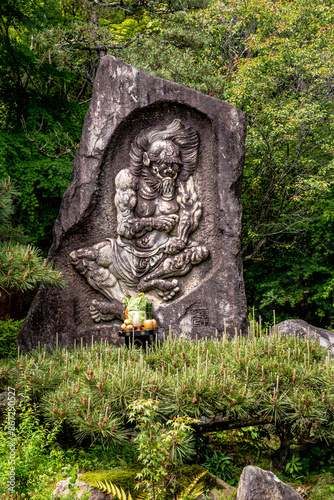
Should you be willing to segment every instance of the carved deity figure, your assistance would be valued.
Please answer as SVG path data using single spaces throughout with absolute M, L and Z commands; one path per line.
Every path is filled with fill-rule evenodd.
M 91 247 L 79 249 L 71 253 L 72 263 L 93 288 L 109 299 L 110 306 L 115 299 L 121 302 L 124 295 L 131 295 L 134 290 L 142 292 L 153 290 L 165 301 L 172 300 L 180 290 L 177 278 L 186 274 L 209 256 L 209 250 L 203 245 L 191 240 L 191 234 L 197 229 L 202 213 L 202 206 L 195 189 L 193 175 L 197 166 L 199 143 L 198 133 L 191 127 L 186 128 L 178 119 L 167 125 L 156 126 L 146 129 L 137 135 L 131 146 L 129 167 L 121 170 L 117 175 L 115 180 L 116 188 L 115 203 L 117 211 L 117 239 L 107 238 Z M 95 301 L 91 309 L 93 318 L 97 321 L 111 319 L 112 307 Z

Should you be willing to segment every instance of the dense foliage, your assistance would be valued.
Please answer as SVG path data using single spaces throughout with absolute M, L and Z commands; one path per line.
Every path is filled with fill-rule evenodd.
M 25 407 L 21 404 L 17 409 L 23 412 L 22 419 L 16 431 L 16 443 L 17 457 L 15 466 L 15 470 L 17 489 L 18 494 L 34 490 L 38 485 L 38 481 L 42 480 L 53 470 L 57 457 L 57 453 L 55 449 L 50 458 L 49 452 L 49 446 L 55 443 L 57 432 L 57 426 L 50 430 L 50 426 L 46 427 L 41 426 L 36 415 L 33 407 Z M 8 425 L 6 419 L 3 428 L 0 434 L 0 450 L 2 458 L 2 473 L 0 479 L 0 494 L 6 494 L 8 499 L 9 495 L 6 482 L 10 467 L 8 459 Z M 33 473 L 34 469 L 38 469 L 40 476 L 37 480 Z M 48 454 L 48 461 L 44 460 Z
M 18 320 L 16 321 L 12 320 L 6 321 L 0 321 L 0 359 L 5 358 L 9 358 L 13 357 L 17 355 L 17 338 L 18 334 L 24 320 Z
M 248 113 L 248 131 L 243 194 L 243 253 L 248 300 L 267 320 L 273 307 L 279 318 L 302 317 L 317 326 L 334 327 L 333 282 L 333 92 L 334 6 L 330 0 L 279 0 L 272 2 L 265 0 L 176 0 L 161 2 L 155 0 L 115 2 L 84 0 L 78 2 L 3 0 L 0 27 L 1 62 L 0 69 L 0 118 L 2 122 L 0 133 L 0 174 L 13 176 L 22 194 L 17 215 L 31 236 L 30 241 L 47 249 L 51 240 L 51 230 L 63 192 L 70 181 L 71 163 L 91 94 L 92 85 L 100 57 L 107 53 L 115 55 L 146 71 L 178 82 L 234 104 Z
M 317 495 L 304 498 L 332 499 L 333 446 L 333 359 L 320 347 L 318 342 L 293 336 L 285 337 L 274 331 L 261 334 L 257 325 L 247 338 L 201 340 L 196 342 L 170 337 L 163 343 L 146 350 L 118 348 L 102 342 L 49 352 L 42 346 L 35 351 L 1 363 L 0 385 L 15 387 L 19 403 L 17 407 L 18 491 L 33 492 L 32 498 L 46 498 L 37 494 L 42 485 L 39 478 L 55 477 L 68 462 L 74 465 L 63 470 L 74 477 L 77 470 L 109 469 L 131 463 L 142 470 L 149 482 L 155 478 L 159 484 L 165 472 L 161 467 L 164 463 L 167 469 L 175 461 L 200 464 L 235 485 L 243 467 L 251 462 L 266 468 L 273 462 L 276 474 L 282 474 L 285 481 L 312 474 L 322 474 L 305 485 L 305 492 L 319 481 L 326 481 Z M 6 418 L 0 432 L 0 447 L 6 456 Z M 184 432 L 190 421 L 188 417 L 199 419 L 193 434 Z M 160 402 L 153 414 L 144 411 L 152 398 Z M 139 454 L 126 448 L 136 435 Z M 39 453 L 34 452 L 42 440 L 44 444 Z M 167 419 L 172 419 L 171 427 L 166 426 Z M 104 479 L 93 474 L 91 480 Z M 0 489 L 5 477 L 0 474 Z M 173 422 L 182 427 L 173 430 Z M 108 473 L 105 479 L 114 481 Z
M 278 332 L 272 334 L 236 338 L 230 342 L 226 339 L 191 342 L 170 337 L 161 346 L 149 348 L 146 353 L 136 349 L 117 348 L 102 343 L 65 350 L 57 349 L 50 354 L 43 348 L 2 364 L 1 383 L 16 387 L 18 392 L 41 404 L 42 415 L 49 421 L 70 428 L 77 441 L 99 442 L 112 447 L 128 440 L 130 429 L 128 417 L 128 406 L 134 400 L 140 398 L 159 400 L 159 414 L 164 421 L 175 416 L 186 416 L 199 419 L 206 417 L 201 424 L 202 432 L 253 425 L 269 425 L 272 433 L 280 438 L 282 454 L 287 454 L 291 444 L 303 445 L 333 441 L 333 362 L 316 341 L 281 336 Z M 213 415 L 217 416 L 211 425 L 209 417 Z
M 144 447 L 149 445 L 148 434 L 153 433 L 153 444 L 157 441 L 165 446 L 173 445 L 173 460 L 200 464 L 235 485 L 243 467 L 251 462 L 266 468 L 273 462 L 277 473 L 285 481 L 312 474 L 323 474 L 309 479 L 314 483 L 324 481 L 318 495 L 304 497 L 321 499 L 324 487 L 331 499 L 333 463 L 333 360 L 315 341 L 293 337 L 284 337 L 273 331 L 262 335 L 256 326 L 247 338 L 201 340 L 194 342 L 170 337 L 163 343 L 146 350 L 118 348 L 100 342 L 68 349 L 55 348 L 51 353 L 41 346 L 35 351 L 1 363 L 0 385 L 15 387 L 20 402 L 17 406 L 17 425 L 20 459 L 18 463 L 18 491 L 34 493 L 31 498 L 46 498 L 37 494 L 49 475 L 59 474 L 67 459 L 72 465 L 63 470 L 75 477 L 77 470 L 107 469 L 131 463 L 144 468 L 132 444 L 130 456 L 127 448 L 135 436 L 131 421 L 147 402 L 135 403 L 140 398 L 159 400 L 158 413 L 144 418 L 151 418 L 138 442 L 139 452 L 152 464 L 159 458 L 159 467 L 150 466 L 145 473 L 147 478 L 162 475 L 160 455 L 166 452 L 155 445 L 143 455 Z M 165 426 L 168 419 L 176 417 L 187 423 L 189 417 L 199 419 L 194 435 L 187 433 L 177 436 Z M 6 457 L 6 419 L 0 434 L 0 442 Z M 32 461 L 28 459 L 42 440 L 45 445 Z M 142 420 L 136 418 L 139 434 Z M 305 485 L 305 493 L 311 486 Z M 94 474 L 93 479 L 102 479 Z

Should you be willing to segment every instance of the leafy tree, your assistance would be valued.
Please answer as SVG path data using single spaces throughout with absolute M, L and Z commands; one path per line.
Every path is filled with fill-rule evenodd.
M 175 67 L 179 53 L 185 53 L 192 44 L 197 51 L 203 42 L 192 36 L 191 27 L 176 29 L 177 21 L 173 21 L 174 28 L 169 32 L 166 28 L 168 19 L 203 6 L 203 0 L 191 0 L 159 2 L 152 0 L 144 3 L 135 1 L 117 2 L 102 2 L 87 0 L 76 2 L 61 2 L 57 0 L 18 2 L 3 0 L 0 23 L 0 45 L 3 56 L 0 68 L 0 118 L 2 125 L 0 132 L 0 142 L 2 149 L 0 156 L 0 175 L 9 175 L 19 187 L 22 196 L 18 203 L 17 220 L 21 220 L 31 235 L 31 241 L 47 250 L 51 242 L 51 231 L 63 193 L 70 180 L 73 153 L 80 138 L 82 123 L 86 113 L 99 60 L 107 52 L 125 58 L 132 63 L 144 63 L 148 55 L 151 63 L 163 54 L 166 60 L 170 46 L 174 48 L 174 61 L 167 64 L 169 68 Z M 182 68 L 199 67 L 185 56 Z M 177 75 L 171 73 L 168 77 L 177 79 Z M 187 77 L 183 83 L 189 83 Z
M 129 422 L 136 422 L 136 428 L 138 431 L 135 441 L 139 454 L 138 458 L 143 466 L 141 471 L 136 476 L 140 484 L 144 486 L 150 500 L 156 500 L 167 497 L 167 486 L 171 483 L 172 467 L 179 466 L 181 461 L 176 459 L 175 448 L 183 444 L 188 433 L 192 431 L 192 425 L 199 421 L 188 417 L 176 418 L 167 422 L 166 427 L 156 421 L 159 402 L 151 399 L 147 400 L 140 399 L 129 405 Z M 192 498 L 196 498 L 204 489 Z M 195 452 L 190 448 L 190 454 Z
M 119 56 L 140 69 L 178 82 L 234 104 L 247 112 L 248 130 L 243 193 L 243 255 L 248 301 L 261 309 L 265 317 L 274 306 L 280 319 L 293 315 L 301 316 L 317 325 L 334 326 L 332 249 L 333 163 L 333 39 L 334 9 L 331 0 L 278 0 L 273 3 L 266 0 L 229 0 L 213 2 L 208 0 L 125 1 L 117 2 L 82 0 L 77 2 L 4 0 L 0 23 L 0 43 L 3 57 L 0 67 L 0 118 L 4 127 L 0 131 L 0 175 L 10 175 L 23 193 L 16 214 L 31 233 L 31 241 L 46 250 L 50 243 L 50 231 L 63 193 L 70 180 L 71 160 L 79 138 L 100 57 L 107 53 Z
M 334 9 L 331 2 L 319 0 L 294 2 L 284 0 L 275 2 L 245 0 L 241 1 L 231 0 L 211 6 L 202 18 L 212 42 L 205 52 L 205 57 L 211 62 L 223 83 L 223 98 L 247 112 L 248 123 L 243 191 L 243 255 L 248 301 L 263 308 L 263 313 L 268 319 L 271 307 L 279 311 L 279 319 L 298 315 L 318 325 L 333 326 L 333 263 L 331 242 L 333 238 L 332 220 L 333 192 L 333 73 L 332 64 L 334 45 L 333 29 Z
M 80 106 L 75 107 L 64 92 L 72 76 L 55 66 L 50 58 L 37 57 L 35 40 L 37 31 L 60 21 L 56 14 L 59 3 L 55 1 L 41 2 L 15 2 L 3 0 L 0 21 L 0 42 L 2 57 L 0 68 L 0 118 L 2 125 L 0 132 L 1 153 L 0 158 L 0 176 L 5 178 L 9 175 L 19 187 L 22 195 L 18 203 L 18 208 L 15 219 L 22 220 L 27 230 L 31 233 L 31 242 L 40 244 L 45 250 L 49 247 L 52 226 L 57 213 L 62 195 L 70 180 L 71 168 L 71 159 L 64 154 L 63 147 L 59 142 L 59 129 L 71 143 L 68 153 L 71 153 L 80 136 L 81 123 L 85 112 Z M 45 157 L 41 157 L 40 150 Z

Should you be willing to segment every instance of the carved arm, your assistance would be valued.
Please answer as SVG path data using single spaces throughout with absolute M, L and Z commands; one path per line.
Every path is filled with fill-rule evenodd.
M 179 193 L 177 200 L 181 208 L 180 213 L 180 219 L 178 227 L 178 238 L 187 244 L 190 234 L 197 229 L 202 213 L 202 203 L 198 199 L 192 175 L 185 183 L 180 183 L 179 188 Z
M 179 218 L 175 214 L 163 216 L 138 218 L 134 216 L 134 209 L 137 203 L 136 188 L 137 179 L 130 173 L 128 169 L 124 169 L 119 172 L 115 179 L 116 187 L 115 203 L 117 210 L 117 231 L 119 235 L 129 239 L 140 237 L 154 229 L 160 231 L 170 232 L 177 222 Z
M 178 236 L 175 238 L 171 238 L 165 252 L 172 255 L 184 250 L 188 242 L 190 234 L 197 228 L 202 214 L 202 205 L 200 202 L 199 203 L 192 176 L 185 182 L 179 184 L 179 192 L 177 197 L 177 201 L 180 206 L 180 217 L 178 227 Z

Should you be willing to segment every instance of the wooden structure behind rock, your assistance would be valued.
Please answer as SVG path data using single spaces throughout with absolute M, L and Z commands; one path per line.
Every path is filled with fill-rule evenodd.
M 247 331 L 247 310 L 240 249 L 241 215 L 241 190 L 246 128 L 245 114 L 231 105 L 172 82 L 146 74 L 111 56 L 105 56 L 101 61 L 94 85 L 92 100 L 84 124 L 81 141 L 74 160 L 72 181 L 64 196 L 54 231 L 54 240 L 48 256 L 63 272 L 67 282 L 66 290 L 40 288 L 20 334 L 20 343 L 28 349 L 39 342 L 54 344 L 57 334 L 60 344 L 73 344 L 74 339 L 89 342 L 93 334 L 96 341 L 103 338 L 116 341 L 124 310 L 123 297 L 144 292 L 152 303 L 160 331 L 168 333 L 170 324 L 174 335 L 185 333 L 188 337 L 222 335 L 225 323 L 228 334 Z

